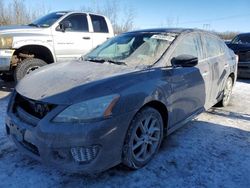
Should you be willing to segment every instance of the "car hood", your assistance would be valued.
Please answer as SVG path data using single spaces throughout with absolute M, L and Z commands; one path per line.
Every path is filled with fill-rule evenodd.
M 39 33 L 39 32 L 44 30 L 46 28 L 39 28 L 31 26 L 23 25 L 15 25 L 11 26 L 0 26 L 0 35 L 12 35 L 12 36 L 14 35 L 30 33 L 35 33 L 33 34 Z
M 41 68 L 28 75 L 21 80 L 16 87 L 16 91 L 20 94 L 30 99 L 46 102 L 57 104 L 72 104 L 77 102 L 83 100 L 97 96 L 107 95 L 112 93 L 112 84 L 108 81 L 118 76 L 137 71 L 136 69 L 128 67 L 128 66 L 105 63 L 102 64 L 98 63 L 79 61 L 73 61 L 71 62 L 60 63 L 56 63 Z

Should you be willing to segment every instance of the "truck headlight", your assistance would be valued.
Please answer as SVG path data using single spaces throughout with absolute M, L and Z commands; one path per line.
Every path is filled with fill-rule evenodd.
M 53 120 L 53 122 L 62 123 L 82 123 L 91 120 L 99 118 L 103 118 L 108 117 L 112 115 L 112 110 L 115 105 L 117 102 L 120 96 L 116 94 L 114 95 L 104 96 L 102 97 L 93 99 L 72 105 L 68 107 L 56 116 Z
M 13 41 L 13 37 L 7 36 L 9 37 L 0 37 L 0 48 L 5 49 L 13 48 L 12 47 Z

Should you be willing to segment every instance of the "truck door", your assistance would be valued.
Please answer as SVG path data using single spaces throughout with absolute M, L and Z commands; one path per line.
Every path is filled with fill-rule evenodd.
M 90 18 L 92 23 L 93 29 L 93 47 L 95 47 L 99 45 L 108 39 L 112 37 L 113 37 L 113 32 L 108 30 L 113 28 L 109 27 L 108 26 L 106 19 L 102 16 L 90 14 Z
M 93 44 L 92 33 L 89 32 L 89 25 L 87 17 L 87 15 L 83 13 L 76 13 L 68 16 L 64 19 L 62 20 L 54 32 L 53 30 L 52 33 L 54 41 L 54 48 L 57 60 L 58 61 L 63 61 L 68 60 L 77 59 L 88 52 L 91 48 L 92 50 Z M 63 23 L 67 23 L 68 28 L 61 28 L 63 24 Z

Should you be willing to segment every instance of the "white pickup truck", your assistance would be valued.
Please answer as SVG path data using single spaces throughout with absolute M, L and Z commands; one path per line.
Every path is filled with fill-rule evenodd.
M 41 18 L 26 26 L 4 26 L 0 27 L 0 74 L 2 79 L 6 80 L 14 76 L 15 81 L 18 81 L 27 74 L 40 67 L 54 62 L 65 61 L 78 58 L 87 53 L 91 49 L 102 43 L 109 38 L 113 37 L 114 35 L 112 26 L 109 20 L 104 16 L 95 14 L 79 12 L 60 11 L 51 13 Z

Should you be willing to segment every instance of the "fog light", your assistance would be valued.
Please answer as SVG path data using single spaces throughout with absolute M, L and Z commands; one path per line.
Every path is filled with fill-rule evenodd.
M 97 145 L 92 146 L 87 148 L 83 147 L 79 147 L 71 148 L 71 152 L 72 156 L 73 157 L 75 161 L 80 162 L 89 162 L 96 158 L 97 155 L 99 150 L 99 146 Z

